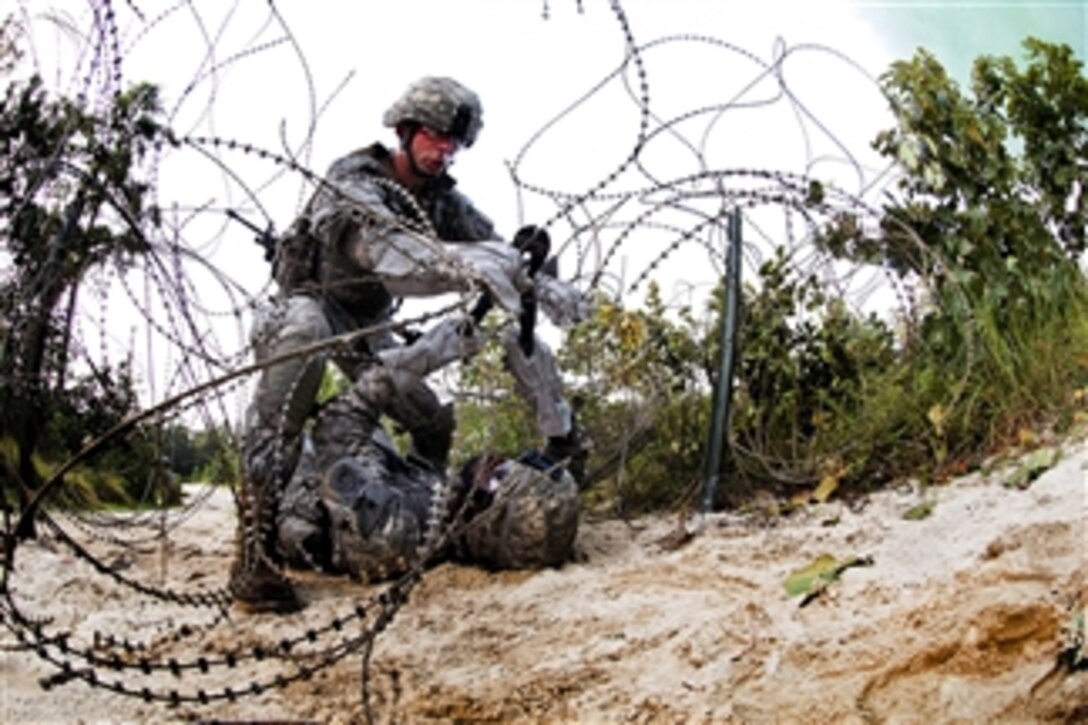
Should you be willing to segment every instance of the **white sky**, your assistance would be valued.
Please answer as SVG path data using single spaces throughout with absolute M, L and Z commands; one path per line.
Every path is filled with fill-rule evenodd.
M 476 146 L 461 153 L 453 171 L 462 188 L 508 237 L 522 223 L 541 223 L 556 211 L 552 200 L 529 194 L 519 199 L 506 169 L 533 135 L 620 65 L 626 41 L 608 0 L 585 0 L 580 14 L 575 0 L 549 0 L 550 19 L 542 19 L 542 0 L 281 0 L 275 4 L 294 40 L 257 53 L 252 49 L 285 36 L 283 25 L 271 15 L 267 0 L 194 0 L 186 5 L 148 0 L 115 1 L 124 52 L 124 81 L 149 80 L 161 85 L 174 129 L 183 134 L 224 136 L 282 152 L 282 139 L 296 152 L 318 107 L 324 106 L 306 161 L 318 173 L 342 153 L 378 140 L 393 143 L 393 132 L 381 126 L 381 114 L 409 83 L 422 75 L 452 75 L 478 92 L 484 102 L 484 128 Z M 843 163 L 839 139 L 874 173 L 882 165 L 868 146 L 877 131 L 892 124 L 872 79 L 893 59 L 879 35 L 846 3 L 827 0 L 624 0 L 622 5 L 638 45 L 674 34 L 709 36 L 733 46 L 733 50 L 695 41 L 659 45 L 643 54 L 652 111 L 664 120 L 695 108 L 728 102 L 736 107 L 723 115 L 701 116 L 677 128 L 688 143 L 704 146 L 704 162 L 712 168 L 770 168 L 835 180 L 854 193 L 865 180 Z M 640 114 L 620 80 L 613 80 L 599 94 L 551 127 L 520 161 L 522 180 L 573 194 L 589 189 L 624 162 L 635 142 Z M 187 210 L 200 205 L 233 206 L 263 224 L 239 188 L 197 153 L 187 150 L 167 156 L 160 171 L 160 205 Z M 62 89 L 77 89 L 87 73 L 88 56 L 40 16 L 45 7 L 64 7 L 80 29 L 88 28 L 92 17 L 86 0 L 19 0 L 18 7 L 36 23 L 34 55 L 47 79 Z M 224 229 L 222 212 L 205 215 L 185 228 L 186 239 L 251 292 L 260 290 L 269 272 L 248 232 L 232 223 L 213 245 L 201 243 Z M 640 157 L 653 175 L 668 181 L 700 171 L 700 159 L 677 138 L 662 134 Z M 670 259 L 660 275 L 668 282 L 699 285 L 693 301 L 701 305 L 719 270 L 691 244 L 686 253 Z M 646 235 L 626 244 L 610 272 L 628 284 L 676 234 Z M 285 177 L 260 192 L 260 201 L 279 229 L 291 222 L 304 188 L 295 177 Z M 254 188 L 276 174 L 278 168 L 237 155 L 222 157 Z M 779 77 L 805 108 L 775 98 L 781 87 L 764 69 L 786 52 Z M 229 319 L 215 330 L 225 351 L 239 348 L 241 327 Z M 207 278 L 195 281 L 208 307 L 228 310 Z M 175 10 L 144 33 L 128 6 L 136 6 L 148 21 L 173 6 Z M 647 182 L 628 174 L 608 191 L 633 189 Z M 571 229 L 561 223 L 552 228 L 554 242 L 563 241 Z M 132 332 L 112 331 L 123 347 Z M 302 61 L 314 83 L 311 97 Z M 628 221 L 641 210 L 623 212 Z M 188 96 L 183 90 L 200 78 Z
M 543 20 L 541 0 L 282 0 L 276 4 L 299 46 L 314 82 L 315 103 L 322 104 L 350 77 L 318 123 L 310 166 L 321 172 L 336 156 L 377 139 L 392 142 L 392 133 L 380 125 L 381 114 L 412 80 L 427 74 L 452 75 L 479 92 L 485 107 L 485 128 L 476 146 L 460 155 L 455 170 L 462 187 L 507 235 L 530 216 L 521 220 L 504 162 L 513 159 L 533 133 L 619 65 L 626 47 L 619 26 L 607 0 L 585 0 L 581 15 L 574 0 L 549 0 L 550 20 Z M 779 48 L 824 43 L 851 57 L 872 73 L 879 73 L 891 58 L 872 29 L 856 18 L 848 3 L 826 1 L 784 2 L 761 0 L 628 0 L 622 2 L 637 42 L 644 43 L 679 32 L 717 37 L 769 64 Z M 181 132 L 214 133 L 279 150 L 281 123 L 293 145 L 306 135 L 311 101 L 298 55 L 288 43 L 231 64 L 204 80 L 185 100 L 173 125 Z M 216 62 L 284 34 L 263 0 L 196 0 L 151 29 L 125 56 L 125 79 L 150 79 L 161 84 L 168 99 L 176 98 L 193 78 L 207 69 L 208 38 L 213 39 Z M 619 165 L 633 146 L 639 114 L 615 81 L 603 93 L 546 134 L 525 159 L 520 172 L 528 181 L 574 193 L 585 189 Z M 652 110 L 665 118 L 701 105 L 766 98 L 775 90 L 769 79 L 746 90 L 762 69 L 735 52 L 692 43 L 674 43 L 645 53 Z M 888 124 L 875 88 L 859 73 L 826 52 L 799 50 L 783 64 L 785 81 L 829 128 L 863 154 L 876 130 Z M 708 148 L 716 165 L 769 167 L 805 171 L 806 153 L 793 110 L 781 102 L 771 109 L 738 110 L 725 115 L 714 127 Z M 656 170 L 671 160 L 676 176 L 694 171 L 692 159 L 676 144 L 662 141 L 646 151 Z M 212 190 L 182 175 L 164 175 L 165 192 L 183 197 Z M 84 28 L 89 16 L 82 1 L 35 0 L 21 3 L 31 13 L 46 5 L 67 5 Z M 278 226 L 285 226 L 295 210 L 276 200 L 267 204 Z M 135 32 L 124 3 L 115 2 L 128 47 Z M 174 3 L 133 0 L 149 19 Z M 56 46 L 39 40 L 38 53 L 45 63 L 57 57 Z M 706 120 L 683 127 L 684 134 L 697 142 Z M 74 59 L 69 52 L 61 61 L 62 72 L 71 73 Z

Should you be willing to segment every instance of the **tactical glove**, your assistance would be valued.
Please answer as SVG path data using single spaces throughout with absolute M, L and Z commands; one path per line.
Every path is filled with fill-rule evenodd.
M 527 225 L 518 230 L 515 234 L 512 244 L 520 252 L 525 263 L 528 277 L 533 277 L 547 263 L 550 250 L 550 238 L 546 230 L 532 225 Z M 535 327 L 536 303 L 534 294 L 531 288 L 523 292 L 521 299 L 521 309 L 519 317 L 522 327 L 522 346 L 527 355 L 531 355 L 533 334 Z M 494 306 L 494 299 L 490 292 L 485 292 L 477 301 L 470 314 L 473 321 L 478 324 Z
M 550 252 L 550 237 L 546 230 L 532 225 L 522 227 L 516 232 L 512 243 L 527 259 L 529 276 L 535 276 L 545 262 Z

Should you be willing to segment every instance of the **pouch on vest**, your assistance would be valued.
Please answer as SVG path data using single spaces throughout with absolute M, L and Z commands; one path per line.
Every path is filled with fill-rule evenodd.
M 282 292 L 289 293 L 314 286 L 318 275 L 318 254 L 320 246 L 319 240 L 311 233 L 309 219 L 300 216 L 276 242 L 272 274 L 274 279 Z

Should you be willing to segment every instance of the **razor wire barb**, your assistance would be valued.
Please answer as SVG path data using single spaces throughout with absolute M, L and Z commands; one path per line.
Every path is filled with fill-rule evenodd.
M 121 573 L 105 554 L 120 548 L 139 557 L 142 546 L 173 537 L 210 498 L 210 487 L 161 518 L 142 512 L 108 515 L 49 508 L 69 473 L 92 460 L 107 443 L 139 432 L 144 425 L 194 416 L 208 422 L 231 418 L 231 401 L 251 375 L 288 357 L 252 364 L 248 342 L 222 343 L 215 320 L 233 322 L 237 339 L 269 283 L 252 288 L 215 260 L 214 250 L 232 238 L 225 210 L 260 216 L 258 227 L 286 222 L 267 208 L 261 193 L 277 179 L 297 182 L 297 200 L 318 188 L 339 191 L 308 166 L 319 119 L 332 99 L 319 100 L 304 49 L 273 2 L 250 41 L 241 48 L 222 47 L 233 8 L 214 32 L 195 3 L 181 2 L 153 12 L 144 4 L 89 0 L 93 20 L 84 30 L 69 90 L 81 106 L 106 111 L 120 99 L 129 55 L 187 18 L 197 24 L 204 40 L 199 67 L 167 115 L 172 125 L 206 93 L 191 130 L 158 144 L 142 168 L 159 217 L 156 224 L 128 217 L 120 200 L 111 203 L 113 222 L 140 241 L 140 252 L 129 259 L 109 255 L 85 274 L 96 292 L 74 308 L 67 330 L 74 340 L 71 368 L 109 369 L 112 354 L 110 319 L 124 310 L 146 347 L 141 370 L 162 383 L 152 399 L 55 468 L 32 496 L 31 505 L 6 522 L 0 591 L 0 619 L 21 645 L 56 671 L 41 681 L 47 689 L 76 680 L 126 696 L 177 706 L 241 700 L 307 680 L 351 655 L 363 655 L 367 666 L 374 643 L 426 575 L 426 565 L 457 529 L 447 523 L 447 489 L 437 489 L 420 562 L 393 581 L 359 592 L 360 603 L 345 602 L 321 624 L 284 619 L 284 635 L 270 641 L 229 612 L 229 594 L 221 586 L 190 591 L 177 582 L 164 586 Z M 754 231 L 744 257 L 755 264 L 767 253 L 760 240 L 782 246 L 798 270 L 819 275 L 846 300 L 864 295 L 879 277 L 891 288 L 908 320 L 917 294 L 883 269 L 848 269 L 813 245 L 816 230 L 840 214 L 873 224 L 881 213 L 866 200 L 887 171 L 879 168 L 872 176 L 802 101 L 783 70 L 803 51 L 838 58 L 852 74 L 860 69 L 835 48 L 780 46 L 769 61 L 721 39 L 697 35 L 672 36 L 641 44 L 620 1 L 607 2 L 624 49 L 617 66 L 534 132 L 507 168 L 520 202 L 542 200 L 550 210 L 545 222 L 585 295 L 603 294 L 621 303 L 664 272 L 677 255 L 699 249 L 717 269 L 724 263 L 715 239 L 732 209 L 739 208 Z M 48 537 L 120 593 L 122 603 L 148 598 L 175 606 L 169 631 L 142 640 L 85 628 L 52 614 L 44 603 L 21 601 L 18 523 L 39 505 Z M 304 73 L 306 120 L 304 137 L 274 151 L 246 140 L 196 132 L 215 114 L 221 77 L 287 45 Z M 719 121 L 737 110 L 781 106 L 806 120 L 835 147 L 860 181 L 854 190 L 823 182 L 805 172 L 717 165 L 707 150 Z M 636 121 L 627 151 L 611 170 L 578 189 L 551 188 L 530 178 L 534 153 L 559 124 L 577 123 L 576 114 L 606 88 L 620 83 Z M 653 107 L 655 83 L 655 54 L 690 47 L 713 50 L 751 64 L 753 72 L 732 97 L 705 102 L 667 117 Z M 167 168 L 180 157 L 210 166 L 223 191 L 196 203 L 170 202 L 164 187 L 175 182 Z M 469 294 L 440 309 L 297 349 L 290 357 L 313 356 L 391 328 L 417 326 L 467 308 Z M 678 172 L 654 168 L 649 156 L 668 141 L 679 143 L 689 163 Z M 249 682 L 217 687 L 215 675 L 273 661 L 278 665 L 277 675 L 252 674 Z M 53 159 L 64 180 L 98 182 L 65 156 L 70 134 L 59 141 Z M 731 443 L 783 477 L 796 467 L 793 461 L 773 460 L 742 442 Z M 423 213 L 392 222 L 422 239 L 435 237 Z M 241 633 L 254 644 L 225 646 L 215 638 L 223 632 Z M 775 90 L 768 98 L 750 101 L 747 90 L 768 81 Z M 177 374 L 163 381 L 153 372 L 176 360 Z M 240 442 L 229 427 L 220 446 L 237 451 Z M 363 667 L 363 701 L 369 716 L 368 671 Z M 810 149 L 809 126 L 799 122 L 797 131 Z M 919 255 L 930 254 L 907 227 Z M 688 130 L 697 122 L 706 123 L 698 139 Z M 577 1 L 579 14 L 597 10 Z M 943 275 L 939 258 L 928 266 Z M 36 21 L 23 6 L 23 22 Z M 543 17 L 553 12 L 543 0 Z

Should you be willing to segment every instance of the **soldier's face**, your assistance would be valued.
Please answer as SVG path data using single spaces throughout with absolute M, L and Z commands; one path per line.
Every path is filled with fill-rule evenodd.
M 452 163 L 455 156 L 462 146 L 461 140 L 424 125 L 412 137 L 409 150 L 419 171 L 429 176 L 436 177 L 444 173 Z

